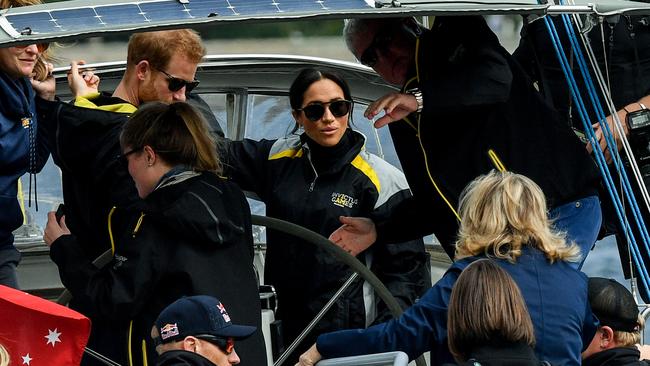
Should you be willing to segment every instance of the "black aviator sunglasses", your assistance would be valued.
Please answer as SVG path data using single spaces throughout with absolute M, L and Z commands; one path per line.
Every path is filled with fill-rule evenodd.
M 320 120 L 323 116 L 325 112 L 325 108 L 329 108 L 330 111 L 334 117 L 341 117 L 346 115 L 351 111 L 352 102 L 348 100 L 337 100 L 326 103 L 316 103 L 310 104 L 300 109 L 296 109 L 296 111 L 302 111 L 309 120 L 314 122 Z
M 168 89 L 172 92 L 176 92 L 180 90 L 184 87 L 186 87 L 186 92 L 188 93 L 190 92 L 199 85 L 200 81 L 195 79 L 193 81 L 189 81 L 179 78 L 173 76 L 161 69 L 156 69 L 161 72 L 167 76 L 168 85 Z

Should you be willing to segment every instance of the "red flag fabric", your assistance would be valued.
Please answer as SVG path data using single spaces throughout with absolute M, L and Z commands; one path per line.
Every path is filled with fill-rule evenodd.
M 56 366 L 76 366 L 80 364 L 82 355 L 90 333 L 90 320 L 83 315 L 68 308 L 47 300 L 4 286 L 0 285 L 0 342 L 9 352 L 12 366 L 43 366 L 47 365 Z

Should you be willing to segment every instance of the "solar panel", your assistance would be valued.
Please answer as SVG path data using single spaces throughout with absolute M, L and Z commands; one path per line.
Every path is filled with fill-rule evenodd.
M 190 26 L 204 22 L 212 22 L 220 20 L 231 20 L 249 17 L 279 19 L 286 15 L 313 16 L 326 16 L 333 12 L 339 14 L 350 11 L 366 11 L 374 8 L 365 0 L 143 0 L 137 1 L 76 0 L 56 3 L 8 9 L 0 21 L 0 26 L 6 33 L 4 37 L 0 36 L 0 44 L 15 39 L 26 40 L 64 39 L 68 36 L 77 36 L 86 34 L 90 36 L 110 32 L 131 31 L 139 29 L 150 29 L 178 24 Z M 31 34 L 20 37 L 20 32 L 30 28 Z
M 291 19 L 337 19 L 359 16 L 394 16 L 448 14 L 478 14 L 529 13 L 544 14 L 551 9 L 562 12 L 563 7 L 537 3 L 537 0 L 405 0 L 398 1 L 384 0 L 153 0 L 73 0 L 47 4 L 14 8 L 3 11 L 0 15 L 0 45 L 22 44 L 46 41 L 62 41 L 115 33 L 131 33 L 136 31 L 188 27 L 199 27 L 224 21 L 285 21 Z M 641 8 L 635 11 L 650 14 L 650 5 L 633 1 L 611 0 L 600 0 L 594 5 L 583 5 L 584 11 L 597 12 L 597 6 L 607 3 L 606 10 L 621 13 L 620 9 Z M 593 0 L 577 0 L 586 3 L 594 4 Z M 32 34 L 26 34 L 22 31 L 30 29 Z

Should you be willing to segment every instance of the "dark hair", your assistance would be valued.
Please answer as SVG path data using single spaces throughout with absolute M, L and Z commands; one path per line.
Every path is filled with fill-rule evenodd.
M 311 85 L 317 81 L 325 79 L 330 80 L 337 84 L 342 90 L 344 95 L 344 99 L 351 101 L 353 100 L 348 84 L 341 76 L 336 73 L 331 71 L 321 70 L 314 68 L 307 68 L 302 69 L 291 85 L 289 92 L 290 106 L 294 111 L 303 107 L 304 95 Z M 352 124 L 352 115 L 353 109 L 351 109 L 349 113 L 349 124 Z M 298 130 L 298 124 L 296 124 L 291 132 L 292 133 Z
M 458 362 L 466 361 L 471 351 L 476 347 L 500 340 L 513 343 L 524 343 L 532 347 L 535 343 L 534 329 L 523 297 L 517 285 L 509 274 L 492 260 L 484 259 L 473 263 L 463 270 L 453 287 L 448 307 L 448 322 L 447 326 L 449 350 Z
M 120 138 L 122 148 L 138 149 L 148 145 L 167 163 L 173 165 L 185 165 L 197 171 L 210 171 L 219 173 L 223 170 L 217 153 L 216 143 L 210 134 L 205 121 L 201 114 L 189 104 L 184 102 L 177 102 L 170 104 L 152 102 L 142 106 L 129 119 L 124 126 Z

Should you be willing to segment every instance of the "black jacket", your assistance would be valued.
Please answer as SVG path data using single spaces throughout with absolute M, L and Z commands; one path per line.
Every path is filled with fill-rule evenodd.
M 119 136 L 122 126 L 130 115 L 136 108 L 120 99 L 103 94 L 93 100 L 97 106 L 105 109 L 80 107 L 65 103 L 36 100 L 39 113 L 47 123 L 46 127 L 50 132 L 48 141 L 55 164 L 60 167 L 62 175 L 62 187 L 65 206 L 66 224 L 84 246 L 83 250 L 89 259 L 93 259 L 111 247 L 107 226 L 109 212 L 115 205 L 122 209 L 121 213 L 112 217 L 114 228 L 126 227 L 132 217 L 124 217 L 130 208 L 137 213 L 141 210 L 139 198 L 132 179 L 125 167 L 119 164 L 117 156 L 121 154 Z
M 551 366 L 546 362 L 540 362 L 537 358 L 532 348 L 525 344 L 517 343 L 500 344 L 486 345 L 478 347 L 471 352 L 467 361 L 457 364 L 461 366 Z
M 228 307 L 232 316 L 238 323 L 257 326 L 259 330 L 250 338 L 237 344 L 244 357 L 242 365 L 266 365 L 265 349 L 260 327 L 260 304 L 253 264 L 253 248 L 249 207 L 244 195 L 237 186 L 210 173 L 195 175 L 191 171 L 168 176 L 161 185 L 146 198 L 144 211 L 130 226 L 130 230 L 117 238 L 113 262 L 102 269 L 95 268 L 81 251 L 81 244 L 71 235 L 62 236 L 52 244 L 50 255 L 57 265 L 64 284 L 84 307 L 93 309 L 98 316 L 112 322 L 112 327 L 131 339 L 131 345 L 117 341 L 102 346 L 106 355 L 127 366 L 127 355 L 131 354 L 136 365 L 142 363 L 141 344 L 146 341 L 149 364 L 155 363 L 155 353 L 149 337 L 152 325 L 163 308 L 180 297 L 201 294 L 216 296 Z
M 650 94 L 650 24 L 648 16 L 626 16 L 606 16 L 603 20 L 602 37 L 600 24 L 595 26 L 588 32 L 588 39 L 601 72 L 609 84 L 611 98 L 617 110 Z M 539 83 L 542 93 L 557 110 L 561 118 L 575 128 L 583 130 L 583 125 L 574 102 L 572 101 L 569 88 L 556 54 L 543 17 L 523 26 L 521 42 L 513 55 L 531 77 Z M 552 15 L 551 19 L 555 25 L 564 50 L 570 50 L 571 46 L 561 17 Z M 590 102 L 576 62 L 572 62 L 579 90 L 586 104 Z M 590 123 L 596 123 L 597 119 L 593 109 L 588 106 L 587 111 Z M 599 98 L 605 112 L 609 114 L 602 98 Z
M 418 41 L 417 67 L 413 67 L 413 76 L 404 86 L 404 90 L 419 86 L 424 96 L 424 109 L 420 114 L 414 113 L 406 119 L 389 125 L 397 153 L 415 198 L 400 205 L 389 222 L 378 225 L 378 237 L 391 241 L 435 233 L 449 254 L 453 256 L 453 244 L 458 225 L 456 209 L 460 195 L 465 186 L 477 176 L 501 168 L 528 176 L 543 189 L 550 208 L 596 193 L 599 178 L 595 165 L 571 129 L 560 121 L 554 113 L 542 100 L 532 83 L 511 56 L 499 45 L 498 40 L 481 17 L 437 17 L 432 30 L 425 30 Z
M 650 362 L 646 360 L 640 360 L 640 351 L 634 347 L 622 347 L 618 348 L 609 349 L 593 354 L 585 359 L 584 358 L 582 365 L 585 366 L 646 366 L 650 365 Z
M 348 129 L 338 146 L 325 149 L 303 135 L 294 135 L 277 140 L 246 140 L 229 142 L 226 172 L 244 189 L 255 192 L 266 205 L 266 215 L 298 224 L 327 237 L 340 226 L 339 216 L 362 216 L 381 219 L 389 216 L 392 208 L 411 195 L 405 179 L 399 170 L 364 149 L 365 138 L 361 134 Z M 285 338 L 292 341 L 332 296 L 351 274 L 351 270 L 329 253 L 293 236 L 270 230 L 266 234 L 268 243 L 265 270 L 265 283 L 274 285 L 278 294 L 278 317 L 282 319 Z M 427 256 L 421 238 L 412 242 L 372 246 L 371 252 L 358 255 L 386 285 L 403 307 L 411 306 L 430 284 Z M 363 281 L 357 281 L 334 306 L 311 334 L 315 336 L 323 332 L 345 328 L 366 327 L 363 293 Z M 383 320 L 391 316 L 382 302 L 378 307 L 378 318 Z M 314 342 L 305 341 L 306 347 Z
M 63 197 L 65 204 L 66 223 L 72 232 L 79 238 L 89 259 L 93 259 L 111 247 L 111 241 L 107 229 L 109 213 L 113 207 L 120 207 L 120 212 L 111 218 L 112 224 L 116 231 L 121 232 L 121 228 L 126 229 L 133 217 L 142 210 L 141 201 L 126 167 L 119 163 L 118 157 L 121 153 L 119 138 L 123 125 L 131 114 L 136 111 L 136 107 L 122 100 L 105 93 L 86 98 L 77 98 L 75 105 L 59 102 L 52 102 L 37 98 L 36 106 L 48 138 L 46 142 L 51 151 L 55 164 L 61 168 Z M 199 96 L 187 97 L 205 116 L 213 116 L 209 120 L 212 131 L 217 135 L 223 135 L 216 120 Z
M 221 365 L 216 365 L 212 362 L 206 358 L 198 354 L 198 353 L 181 350 L 174 350 L 172 351 L 168 351 L 159 356 L 157 361 L 156 366 L 223 366 Z

